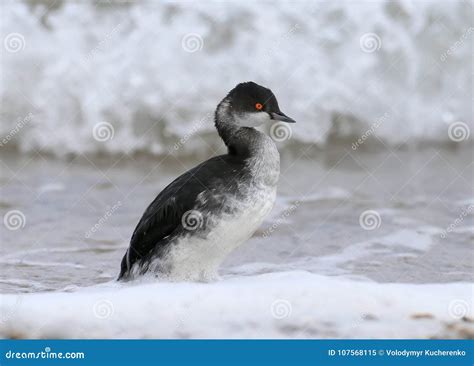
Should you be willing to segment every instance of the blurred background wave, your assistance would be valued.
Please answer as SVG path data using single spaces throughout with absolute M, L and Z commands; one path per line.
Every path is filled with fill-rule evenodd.
M 160 155 L 172 152 L 177 155 L 205 155 L 222 145 L 214 131 L 213 114 L 216 105 L 234 85 L 242 81 L 253 80 L 271 88 L 279 98 L 282 109 L 299 122 L 285 148 L 311 144 L 316 148 L 323 148 L 337 141 L 351 141 L 366 133 L 369 144 L 382 142 L 392 146 L 453 142 L 449 126 L 460 121 L 464 139 L 471 139 L 472 121 L 472 1 L 297 2 L 210 2 L 100 1 L 78 2 L 59 0 L 6 0 L 1 4 L 2 76 L 0 87 L 1 105 L 0 139 L 4 148 L 25 153 L 37 150 L 61 157 L 83 153 L 101 154 L 142 153 Z

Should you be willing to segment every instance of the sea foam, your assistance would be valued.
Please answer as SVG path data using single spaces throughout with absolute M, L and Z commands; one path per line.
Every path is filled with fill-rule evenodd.
M 188 155 L 197 153 L 206 154 L 222 145 L 213 128 L 213 110 L 222 97 L 238 82 L 252 80 L 271 88 L 279 98 L 282 110 L 299 122 L 293 129 L 288 145 L 311 144 L 322 147 L 333 138 L 348 138 L 356 143 L 360 137 L 378 138 L 390 145 L 411 144 L 426 141 L 452 141 L 472 138 L 472 84 L 471 63 L 473 34 L 471 4 L 467 1 L 440 2 L 436 1 L 340 2 L 281 2 L 272 6 L 262 2 L 194 3 L 151 2 L 104 4 L 65 2 L 45 13 L 44 5 L 31 6 L 21 2 L 6 2 L 2 7 L 1 35 L 7 50 L 2 57 L 3 75 L 0 86 L 2 101 L 0 136 L 11 147 L 27 153 L 39 149 L 59 156 L 81 153 L 137 153 Z

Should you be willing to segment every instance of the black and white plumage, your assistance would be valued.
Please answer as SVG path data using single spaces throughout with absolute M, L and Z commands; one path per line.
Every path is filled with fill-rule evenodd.
M 229 150 L 227 154 L 214 157 L 200 164 L 177 178 L 160 193 L 145 211 L 132 236 L 130 245 L 122 261 L 119 279 L 128 279 L 151 271 L 161 277 L 176 280 L 208 281 L 216 278 L 218 267 L 230 252 L 251 237 L 274 205 L 280 169 L 279 153 L 272 139 L 254 128 L 272 120 L 295 122 L 280 111 L 277 100 L 271 90 L 252 82 L 238 84 L 219 104 L 215 114 L 215 127 Z

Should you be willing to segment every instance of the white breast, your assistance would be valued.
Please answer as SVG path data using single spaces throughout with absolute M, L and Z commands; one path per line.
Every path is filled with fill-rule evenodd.
M 176 281 L 209 281 L 217 278 L 217 269 L 229 253 L 249 239 L 258 228 L 271 210 L 274 204 L 276 196 L 276 187 L 256 187 L 245 202 L 235 201 L 236 213 L 212 218 L 217 224 L 206 237 L 202 237 L 190 235 L 184 237 L 174 244 L 165 259 L 167 265 L 171 270 L 166 279 Z

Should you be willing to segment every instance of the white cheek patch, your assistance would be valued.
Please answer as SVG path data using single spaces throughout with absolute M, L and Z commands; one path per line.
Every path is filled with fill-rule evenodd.
M 262 125 L 263 124 L 271 121 L 270 117 L 267 112 L 260 111 L 262 112 L 247 113 L 239 114 L 235 116 L 235 120 L 237 124 L 241 127 L 257 127 Z

